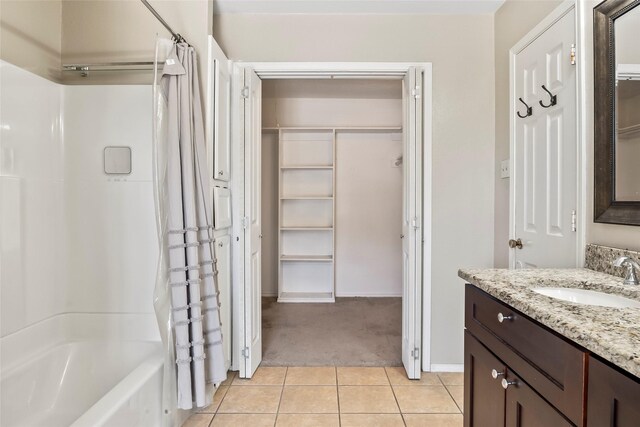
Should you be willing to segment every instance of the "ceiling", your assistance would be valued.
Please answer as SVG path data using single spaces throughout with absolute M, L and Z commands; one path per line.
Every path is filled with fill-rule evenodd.
M 270 13 L 277 14 L 466 14 L 493 14 L 506 0 L 214 0 L 214 13 L 219 14 L 237 13 L 256 14 Z

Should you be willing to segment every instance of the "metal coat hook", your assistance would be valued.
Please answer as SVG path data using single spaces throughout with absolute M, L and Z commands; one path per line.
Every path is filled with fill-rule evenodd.
M 519 101 L 523 104 L 524 104 L 527 109 L 526 115 L 523 115 L 519 112 L 517 112 L 518 117 L 523 118 L 525 118 L 531 116 L 533 113 L 533 108 L 527 104 L 526 103 L 522 98 L 519 98 Z
M 545 86 L 546 85 L 541 85 L 542 89 L 548 93 L 550 97 L 550 104 L 548 105 L 543 104 L 542 100 L 541 102 L 540 100 L 539 103 L 542 107 L 547 108 L 548 108 L 557 104 L 557 95 L 553 95 Z

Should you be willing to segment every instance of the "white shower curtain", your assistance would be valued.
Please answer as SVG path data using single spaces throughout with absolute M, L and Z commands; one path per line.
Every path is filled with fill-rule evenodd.
M 158 231 L 161 247 L 154 299 L 154 304 L 166 353 L 163 403 L 168 426 L 177 424 L 175 408 L 186 409 L 205 406 L 211 403 L 214 385 L 226 380 L 217 287 L 211 204 L 207 168 L 203 119 L 195 49 L 185 43 L 174 43 L 164 39 L 158 42 L 157 54 L 166 58 L 162 70 L 156 73 L 154 85 L 154 177 Z

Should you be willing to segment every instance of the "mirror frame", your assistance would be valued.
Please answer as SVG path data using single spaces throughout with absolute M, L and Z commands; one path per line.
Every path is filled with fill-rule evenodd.
M 615 201 L 615 144 L 616 140 L 615 121 L 615 50 L 614 21 L 621 16 L 640 4 L 640 0 L 605 0 L 594 8 L 594 191 L 594 222 L 627 225 L 640 225 L 640 201 Z

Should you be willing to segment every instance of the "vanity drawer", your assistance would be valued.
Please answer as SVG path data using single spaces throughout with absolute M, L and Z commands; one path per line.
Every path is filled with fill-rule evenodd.
M 550 330 L 472 285 L 467 285 L 465 296 L 465 325 L 468 330 L 488 347 L 524 380 L 577 425 L 582 425 L 584 417 L 583 410 L 585 397 L 583 386 L 585 375 L 585 353 Z

